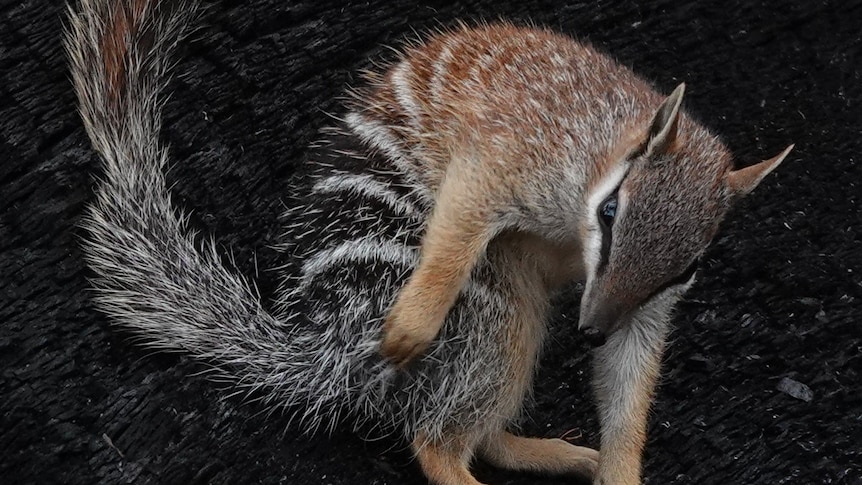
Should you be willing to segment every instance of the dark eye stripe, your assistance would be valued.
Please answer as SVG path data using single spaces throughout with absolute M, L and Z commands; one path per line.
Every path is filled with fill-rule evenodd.
M 599 263 L 597 270 L 600 272 L 608 263 L 612 239 L 612 227 L 618 211 L 618 186 L 599 206 L 597 212 L 597 217 L 600 223 L 602 234 Z
M 604 201 L 599 210 L 599 217 L 602 224 L 608 227 L 612 227 L 616 216 L 618 205 L 618 201 L 616 193 L 614 193 Z

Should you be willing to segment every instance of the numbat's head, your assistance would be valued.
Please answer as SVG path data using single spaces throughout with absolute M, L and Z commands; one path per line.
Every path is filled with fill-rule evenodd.
M 620 144 L 588 192 L 586 214 L 582 227 L 587 280 L 581 307 L 580 327 L 589 335 L 599 340 L 635 319 L 665 318 L 672 305 L 693 282 L 700 256 L 714 236 L 725 213 L 735 200 L 748 193 L 786 157 L 792 146 L 773 158 L 741 170 L 733 170 L 729 154 L 702 128 L 681 115 L 680 108 L 685 86 L 681 84 L 657 109 L 650 123 L 633 130 Z

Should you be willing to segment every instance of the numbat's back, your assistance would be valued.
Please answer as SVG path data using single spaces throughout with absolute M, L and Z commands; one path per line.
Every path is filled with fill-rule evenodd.
M 187 350 L 242 387 L 255 388 L 277 406 L 299 406 L 309 428 L 342 419 L 404 434 L 429 479 L 440 485 L 477 484 L 467 468 L 475 455 L 505 468 L 592 476 L 597 484 L 638 484 L 647 413 L 673 305 L 692 282 L 696 263 L 733 200 L 753 188 L 788 153 L 736 172 L 722 143 L 679 111 L 683 86 L 666 99 L 627 70 L 588 47 L 547 31 L 502 25 L 465 28 L 431 37 L 357 91 L 341 123 L 326 131 L 308 158 L 317 167 L 285 215 L 283 283 L 272 311 L 266 310 L 246 281 L 225 268 L 212 245 L 193 242 L 183 216 L 172 206 L 162 171 L 168 154 L 159 141 L 160 113 L 159 91 L 165 83 L 170 51 L 195 17 L 196 2 L 87 0 L 71 15 L 67 45 L 82 116 L 93 144 L 103 157 L 105 173 L 84 225 L 89 232 L 83 247 L 95 277 L 96 301 L 117 323 L 142 336 L 154 347 Z M 559 440 L 520 438 L 506 431 L 519 417 L 542 343 L 549 296 L 566 281 L 586 280 L 580 325 L 603 344 L 595 350 L 595 379 L 602 430 L 601 453 Z

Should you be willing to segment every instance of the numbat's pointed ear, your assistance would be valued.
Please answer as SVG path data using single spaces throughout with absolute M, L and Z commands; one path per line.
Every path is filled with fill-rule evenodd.
M 780 153 L 774 157 L 751 166 L 736 170 L 729 171 L 725 178 L 727 186 L 734 195 L 739 196 L 743 196 L 751 192 L 762 180 L 767 175 L 775 169 L 781 163 L 794 147 L 792 143 Z
M 645 153 L 647 157 L 657 154 L 666 153 L 676 140 L 677 134 L 679 114 L 679 110 L 683 97 L 685 89 L 685 84 L 681 83 L 666 99 L 658 109 L 650 125 Z

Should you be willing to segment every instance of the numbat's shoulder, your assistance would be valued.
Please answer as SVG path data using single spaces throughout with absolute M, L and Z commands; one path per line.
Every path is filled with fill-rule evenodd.
M 486 145 L 495 134 L 502 138 L 518 133 L 558 128 L 554 134 L 534 133 L 538 140 L 546 139 L 563 140 L 563 132 L 600 130 L 618 124 L 620 119 L 646 122 L 652 111 L 664 98 L 651 85 L 605 54 L 584 43 L 545 29 L 520 27 L 504 23 L 460 28 L 430 36 L 425 41 L 407 46 L 399 59 L 383 71 L 369 74 L 367 87 L 358 90 L 351 108 L 395 132 L 394 136 L 422 145 L 426 148 L 468 144 L 480 137 Z
M 589 45 L 546 29 L 521 27 L 503 23 L 473 27 L 464 27 L 431 36 L 424 41 L 407 47 L 398 61 L 381 73 L 368 75 L 377 92 L 378 107 L 384 108 L 388 101 L 403 107 L 404 114 L 414 120 L 425 111 L 450 107 L 452 103 L 461 103 L 462 108 L 481 106 L 494 103 L 547 108 L 556 103 L 569 106 L 579 98 L 585 99 L 597 96 L 615 96 L 619 102 L 635 97 L 644 102 L 662 100 L 651 87 L 609 56 L 598 51 Z

